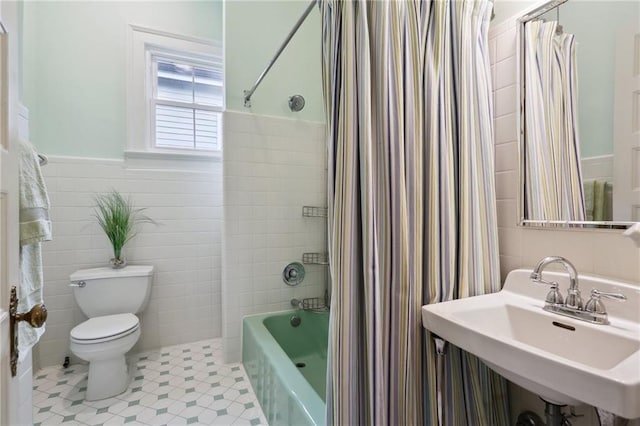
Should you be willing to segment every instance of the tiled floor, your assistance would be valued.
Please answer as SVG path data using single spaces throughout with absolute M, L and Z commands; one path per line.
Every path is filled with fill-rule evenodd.
M 83 399 L 87 381 L 88 365 L 73 365 L 66 369 L 56 366 L 42 369 L 34 377 L 34 425 L 118 425 L 122 424 L 153 425 L 267 425 L 266 421 L 241 364 L 222 364 L 221 339 L 210 340 L 164 348 L 135 355 L 133 359 L 136 370 L 127 391 L 121 395 L 101 401 L 87 402 Z

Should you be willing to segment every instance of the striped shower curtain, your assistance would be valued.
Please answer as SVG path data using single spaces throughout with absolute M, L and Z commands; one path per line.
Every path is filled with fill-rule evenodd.
M 323 24 L 323 81 L 329 140 L 329 226 L 332 296 L 327 381 L 327 424 L 342 425 L 438 425 L 434 346 L 421 324 L 421 305 L 500 290 L 492 149 L 492 112 L 487 37 L 491 4 L 488 0 L 376 1 L 322 0 L 321 5 Z M 443 388 L 445 408 L 441 425 L 508 425 L 506 382 L 474 358 L 453 347 L 447 353 Z
M 557 21 L 546 22 L 535 20 L 525 24 L 525 141 L 526 159 L 525 163 L 526 207 L 526 218 L 537 220 L 566 220 L 581 221 L 586 220 L 585 206 L 581 174 L 577 109 L 577 77 L 575 43 L 574 34 L 556 33 Z

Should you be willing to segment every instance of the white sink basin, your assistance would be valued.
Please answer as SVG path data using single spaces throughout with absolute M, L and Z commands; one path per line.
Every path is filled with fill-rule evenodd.
M 624 302 L 603 299 L 609 314 L 610 325 L 598 325 L 544 311 L 543 306 L 548 287 L 532 283 L 529 278 L 530 270 L 514 270 L 508 276 L 503 290 L 497 293 L 423 306 L 422 315 L 424 328 L 484 360 L 487 365 L 509 380 L 539 395 L 550 403 L 575 405 L 585 403 L 607 410 L 626 418 L 640 418 L 640 286 L 589 276 L 579 276 L 579 285 L 586 303 L 592 288 L 625 294 L 628 300 Z M 560 282 L 561 293 L 566 294 L 568 275 L 546 271 L 543 278 Z

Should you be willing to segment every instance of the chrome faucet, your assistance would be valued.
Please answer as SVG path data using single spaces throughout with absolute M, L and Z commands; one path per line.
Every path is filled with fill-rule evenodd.
M 567 297 L 564 303 L 565 306 L 577 309 L 582 309 L 583 304 L 579 288 L 578 287 L 578 274 L 576 269 L 572 263 L 565 258 L 558 256 L 548 256 L 541 260 L 534 269 L 530 276 L 530 277 L 534 282 L 553 286 L 552 287 L 552 291 L 557 289 L 557 283 L 550 282 L 542 279 L 542 271 L 550 264 L 558 263 L 564 266 L 568 271 L 570 280 L 570 284 Z
M 545 305 L 543 310 L 597 324 L 609 324 L 608 317 L 604 305 L 599 298 L 603 297 L 620 301 L 626 300 L 625 295 L 618 293 L 608 293 L 593 289 L 591 293 L 591 298 L 584 308 L 582 299 L 578 285 L 578 274 L 576 269 L 573 264 L 563 257 L 557 256 L 550 256 L 544 258 L 539 262 L 530 275 L 530 278 L 533 282 L 550 286 L 551 288 L 545 299 Z M 566 300 L 564 300 L 558 289 L 558 282 L 544 280 L 542 277 L 542 272 L 548 265 L 558 263 L 564 266 L 569 273 L 570 283 Z

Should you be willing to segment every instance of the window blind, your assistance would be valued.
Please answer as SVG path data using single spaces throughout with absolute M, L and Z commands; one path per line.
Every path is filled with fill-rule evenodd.
M 188 63 L 159 58 L 155 58 L 154 65 L 156 72 L 154 96 L 155 110 L 155 146 L 163 148 L 175 148 L 205 150 L 219 150 L 221 146 L 221 126 L 223 98 L 223 83 L 221 70 Z

